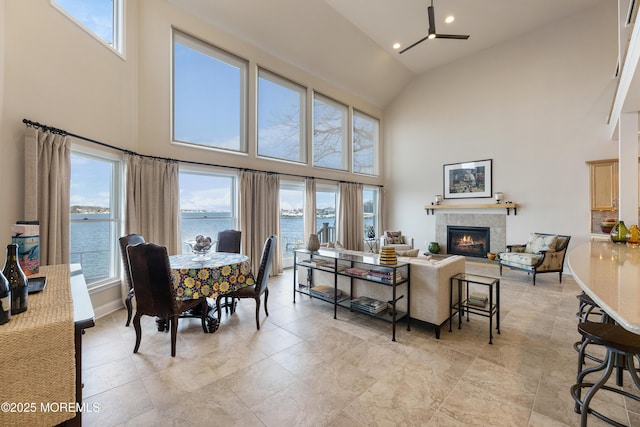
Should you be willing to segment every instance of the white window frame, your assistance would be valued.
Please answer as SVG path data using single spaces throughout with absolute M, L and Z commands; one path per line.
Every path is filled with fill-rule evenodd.
M 306 112 L 307 108 L 307 89 L 303 86 L 293 82 L 277 74 L 263 68 L 258 67 L 258 87 L 256 93 L 256 108 L 258 120 L 256 125 L 257 141 L 256 153 L 258 157 L 275 160 L 298 163 L 307 163 L 307 116 Z M 261 112 L 259 107 L 260 101 L 260 79 L 268 80 L 272 83 L 283 87 L 300 94 L 300 104 L 299 117 L 300 129 L 299 140 L 300 158 L 296 160 L 287 159 L 260 154 L 260 138 L 259 117 Z
M 374 203 L 375 203 L 374 208 L 374 229 L 377 237 L 379 237 L 380 233 L 380 187 L 374 186 L 368 186 L 364 185 L 363 188 L 363 196 L 365 191 L 372 191 L 376 193 Z M 363 212 L 363 221 L 364 219 L 364 210 Z M 364 238 L 367 238 L 366 233 Z
M 113 169 L 112 168 L 110 203 L 110 217 L 108 221 L 113 224 L 110 241 L 110 250 L 111 254 L 110 265 L 110 274 L 107 278 L 86 284 L 89 291 L 109 286 L 123 279 L 121 261 L 120 250 L 118 242 L 119 237 L 122 236 L 124 228 L 124 211 L 123 206 L 124 196 L 124 163 L 121 155 L 93 149 L 77 144 L 72 144 L 71 149 L 71 155 L 83 157 L 98 161 L 108 162 L 112 163 Z M 84 220 L 70 220 L 70 225 L 75 222 L 79 223 Z
M 248 109 L 248 87 L 249 61 L 232 54 L 205 41 L 185 33 L 175 28 L 172 28 L 172 36 L 171 49 L 172 55 L 171 64 L 172 68 L 171 77 L 171 138 L 172 144 L 181 145 L 199 149 L 231 153 L 247 154 L 248 150 L 247 137 Z M 239 146 L 238 150 L 221 147 L 176 139 L 175 134 L 175 47 L 176 43 L 179 43 L 219 61 L 238 69 L 240 73 L 240 103 L 239 142 Z
M 232 172 L 225 172 L 212 168 L 202 167 L 194 165 L 181 165 L 179 169 L 179 176 L 182 174 L 197 175 L 215 177 L 233 178 L 230 191 L 231 221 L 231 228 L 238 229 L 239 217 L 238 204 L 239 196 L 238 192 L 239 186 L 239 174 Z M 191 218 L 194 219 L 207 219 L 204 215 L 200 218 Z M 180 221 L 182 226 L 182 212 L 180 212 Z M 218 236 L 209 236 L 215 240 Z M 184 250 L 184 243 L 180 245 Z
M 55 0 L 50 0 L 50 4 L 57 10 L 73 22 L 99 42 L 113 52 L 124 59 L 125 59 L 125 13 L 124 0 L 113 0 L 113 35 L 112 33 L 113 42 L 109 43 L 88 27 L 79 20 Z
M 351 148 L 352 170 L 354 174 L 373 176 L 380 176 L 380 119 L 379 119 L 354 108 L 353 111 L 351 123 Z M 356 116 L 373 121 L 377 123 L 377 131 L 374 136 L 373 157 L 373 169 L 372 173 L 360 172 L 355 170 L 355 146 L 354 141 L 356 133 L 355 128 Z
M 349 158 L 350 154 L 349 145 L 349 136 L 351 125 L 349 107 L 345 104 L 324 95 L 318 92 L 313 93 L 312 105 L 315 104 L 316 99 L 325 104 L 329 105 L 346 112 L 342 117 L 342 122 L 341 127 L 342 131 L 341 160 L 341 164 L 339 168 L 335 168 L 324 165 L 317 165 L 315 162 L 315 147 L 316 143 L 315 132 L 315 108 L 313 108 L 313 117 L 311 123 L 313 137 L 312 138 L 311 161 L 314 167 L 322 168 L 332 170 L 349 171 Z

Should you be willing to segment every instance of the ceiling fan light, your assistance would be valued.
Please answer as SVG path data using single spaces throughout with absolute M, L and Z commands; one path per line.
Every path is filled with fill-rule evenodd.
M 435 33 L 431 33 L 428 35 L 428 39 L 434 39 L 436 38 L 436 34 Z

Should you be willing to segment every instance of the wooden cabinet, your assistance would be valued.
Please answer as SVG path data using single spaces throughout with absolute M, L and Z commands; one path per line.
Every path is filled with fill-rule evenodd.
M 600 161 L 591 161 L 586 163 L 590 165 L 590 186 L 591 210 L 609 210 L 607 211 L 617 210 L 618 192 L 618 160 L 602 160 Z
M 591 233 L 602 233 L 600 226 L 601 221 L 607 218 L 618 218 L 618 193 L 619 189 L 618 174 L 618 159 L 605 159 L 605 160 L 586 161 L 590 168 L 590 199 Z M 640 172 L 638 177 L 640 185 Z M 640 223 L 640 216 L 638 220 Z

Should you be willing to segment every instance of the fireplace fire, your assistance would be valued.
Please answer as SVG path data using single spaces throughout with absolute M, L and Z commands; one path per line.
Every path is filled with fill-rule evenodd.
M 490 250 L 490 227 L 447 226 L 447 253 L 451 254 L 468 256 L 473 257 L 485 257 Z

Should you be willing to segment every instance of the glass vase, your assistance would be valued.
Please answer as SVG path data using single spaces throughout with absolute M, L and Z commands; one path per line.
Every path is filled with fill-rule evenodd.
M 636 247 L 640 246 L 640 230 L 637 225 L 634 224 L 629 228 L 626 241 L 627 245 L 628 246 L 632 247 Z
M 623 221 L 618 221 L 613 227 L 610 232 L 611 240 L 615 243 L 626 243 L 626 237 L 628 230 L 626 226 Z

